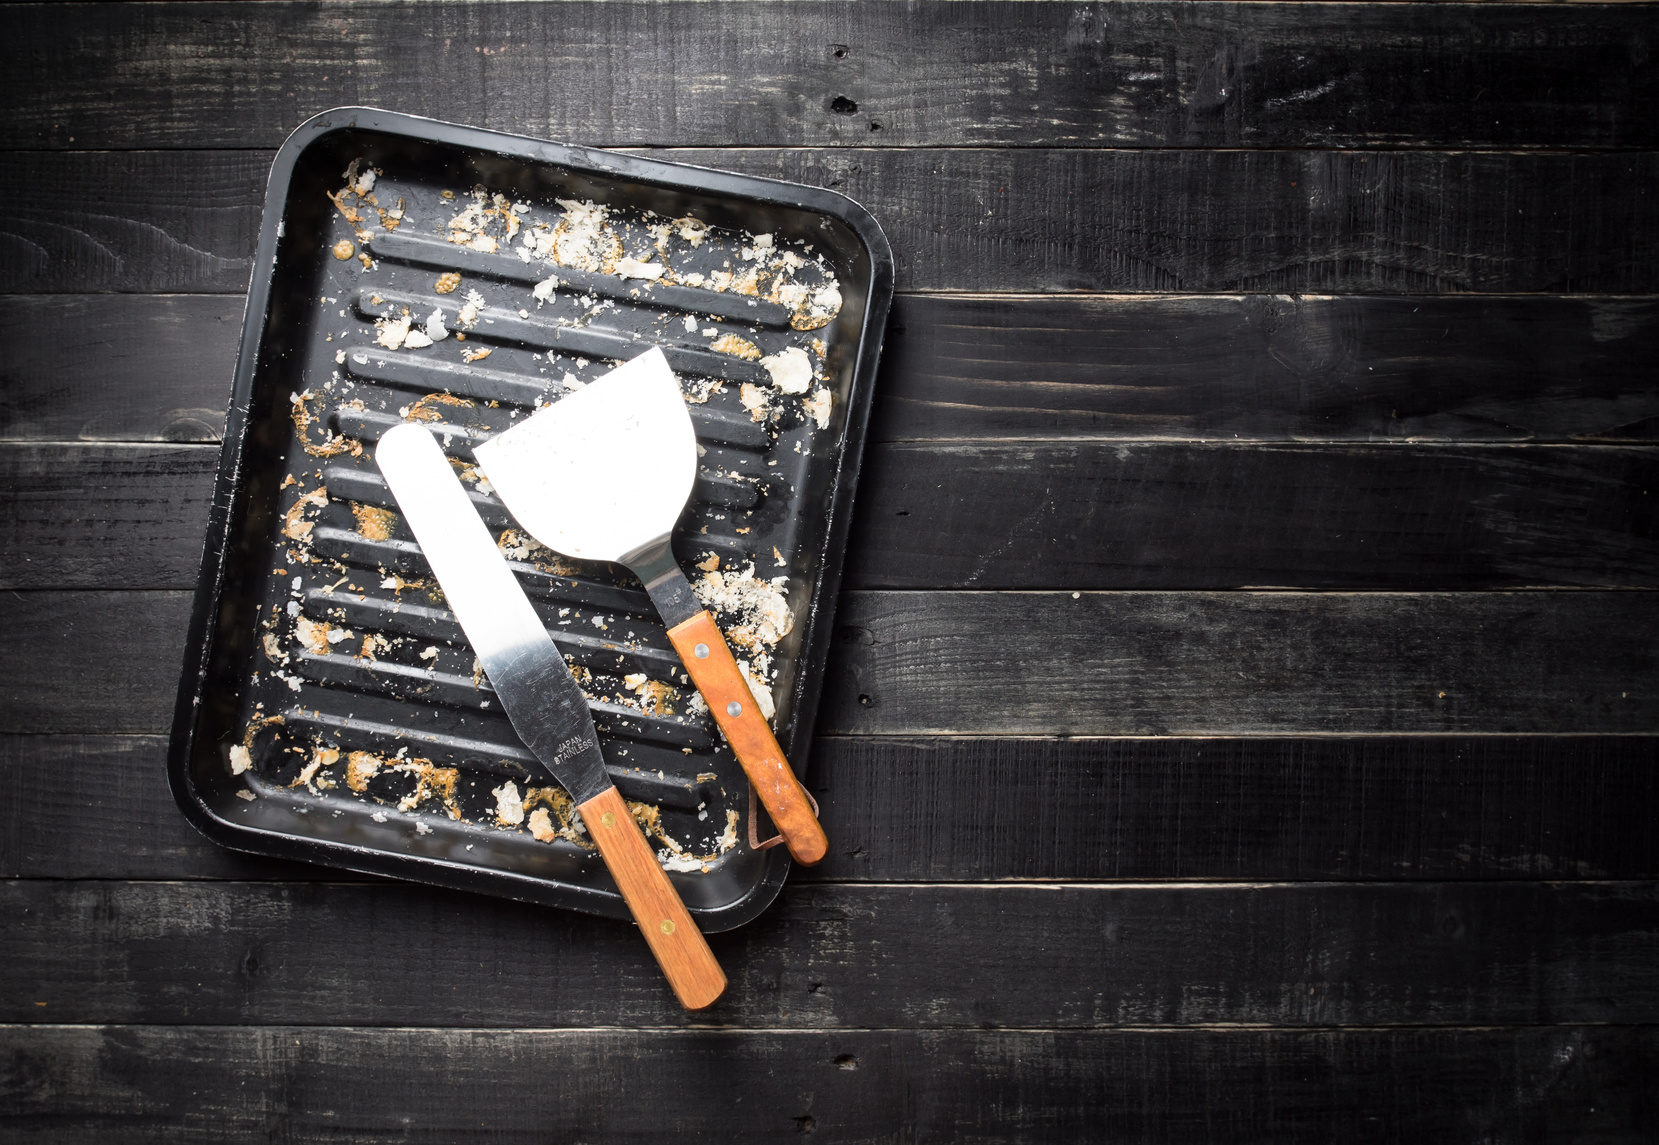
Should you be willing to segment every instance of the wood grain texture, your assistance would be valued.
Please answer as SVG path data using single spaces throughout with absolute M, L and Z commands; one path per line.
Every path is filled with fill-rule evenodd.
M 164 736 L 78 736 L 0 735 L 0 878 L 162 878 L 315 879 L 329 874 L 324 868 L 240 854 L 212 844 L 185 821 L 168 789 L 166 773 L 167 742 Z
M 9 556 L 0 583 L 5 588 L 84 587 L 176 588 L 193 586 L 200 563 L 219 452 L 217 446 L 106 445 L 0 445 L 0 545 Z
M 0 723 L 8 732 L 39 733 L 86 731 L 105 733 L 167 733 L 179 681 L 192 594 L 181 591 L 133 592 L 10 593 L 6 624 L 0 634 Z
M 1443 1140 L 1637 1140 L 1659 1130 L 1650 1082 L 1659 1061 L 1659 1038 L 1650 1027 L 1268 1031 L 792 1031 L 786 1032 L 428 1029 L 129 1027 L 0 1027 L 0 1110 L 7 1136 L 22 1142 L 266 1142 L 275 1133 L 294 1144 L 340 1140 L 342 1125 L 362 1143 L 538 1142 L 583 1139 L 728 1143 L 779 1140 L 804 1131 L 830 1142 L 1108 1140 L 1183 1143 L 1368 1141 L 1391 1145 Z
M 1417 880 L 1639 879 L 1659 877 L 1659 772 L 1652 765 L 1658 743 L 1647 737 L 1498 737 L 1463 738 L 1105 739 L 906 737 L 822 737 L 814 744 L 809 782 L 834 845 L 820 867 L 792 872 L 792 882 L 965 882 L 1030 879 Z M 223 850 L 196 833 L 177 811 L 165 779 L 166 742 L 160 736 L 7 736 L 0 742 L 0 878 L 323 880 L 339 877 L 327 868 L 279 862 Z
M 900 295 L 887 332 L 869 436 L 872 442 L 998 437 L 1267 440 L 1649 441 L 1659 434 L 1659 385 L 1651 365 L 1659 355 L 1659 302 L 1643 297 L 1507 296 L 990 296 Z M 243 306 L 240 297 L 220 295 L 69 295 L 0 296 L 0 440 L 216 441 L 221 437 Z
M 1659 357 L 1659 302 L 1639 297 L 1138 296 L 907 296 L 897 299 L 884 347 L 871 430 L 872 441 L 997 437 L 1182 438 L 1265 440 L 1399 440 L 1519 441 L 1650 440 L 1659 432 L 1659 385 L 1651 364 Z
M 837 613 L 839 636 L 819 719 L 819 731 L 860 734 L 955 733 L 994 735 L 1206 734 L 1565 732 L 1647 732 L 1659 727 L 1659 695 L 1653 688 L 1659 595 L 1645 592 L 1362 594 L 1144 592 L 1092 593 L 847 592 Z
M 622 797 L 613 785 L 578 806 L 583 820 L 632 914 L 633 919 L 680 1005 L 689 1011 L 700 1011 L 713 1004 L 725 989 L 728 980 L 675 889 L 671 885 Z
M 245 292 L 272 155 L 258 150 L 207 153 L 80 152 L 57 154 L 36 152 L 0 154 L 0 193 L 10 205 L 0 229 L 0 291 L 17 292 L 169 291 Z
M 1253 586 L 1392 590 L 1659 586 L 1659 457 L 1648 447 L 1591 447 L 1022 442 L 877 444 L 867 451 L 846 563 L 847 584 L 857 588 L 1208 589 Z M 195 585 L 218 451 L 210 446 L 0 444 L 0 541 L 13 559 L 0 572 L 0 588 L 162 589 Z
M 824 737 L 815 745 L 810 783 L 837 844 L 820 869 L 791 876 L 811 880 L 977 881 L 984 879 L 1402 879 L 1653 878 L 1659 871 L 1659 774 L 1653 767 L 1656 741 L 1640 737 L 1503 737 L 1149 739 L 1008 739 L 937 737 Z
M 749 780 L 751 786 L 796 863 L 809 866 L 823 860 L 829 845 L 810 798 L 787 758 L 714 618 L 705 609 L 668 629 L 668 638 Z
M 28 881 L 0 883 L 9 924 L 0 938 L 8 985 L 0 1010 L 7 1022 L 517 1026 L 718 1025 L 746 1028 L 993 1027 L 1527 1025 L 1591 1022 L 1652 1023 L 1659 1017 L 1659 887 L 1645 883 L 1030 885 L 979 886 L 791 886 L 759 921 L 709 940 L 732 985 L 722 1000 L 698 1016 L 680 1011 L 633 925 L 404 884 Z
M 861 503 L 848 551 L 847 584 L 856 587 L 1120 588 L 1185 589 L 1268 587 L 1441 590 L 1538 586 L 1659 587 L 1659 455 L 1649 447 L 1610 448 L 1381 445 L 1079 444 L 924 444 L 873 447 L 861 479 Z
M 25 295 L 0 298 L 0 439 L 216 442 L 222 438 L 244 305 L 239 295 Z
M 387 4 L 217 5 L 19 9 L 0 78 L 0 103 L 14 109 L 0 133 L 0 147 L 274 147 L 308 115 L 332 106 L 364 103 L 500 129 L 597 144 L 822 146 L 835 144 L 1070 146 L 1652 146 L 1659 138 L 1649 111 L 1659 91 L 1643 9 L 1579 4 L 1563 11 L 1463 5 L 1222 4 L 1024 5 L 1007 3 L 844 6 L 819 3 L 711 4 L 670 9 L 650 4 L 430 4 L 417 23 Z
M 674 149 L 651 150 L 657 157 L 833 188 L 861 201 L 880 221 L 896 253 L 898 286 L 904 290 L 1022 291 L 1647 293 L 1659 288 L 1659 197 L 1643 190 L 1659 181 L 1659 153 L 1537 154 L 1507 152 L 1159 151 L 1040 149 Z M 270 153 L 254 151 L 0 153 L 0 192 L 11 206 L 0 228 L 0 292 L 236 292 L 245 289 Z
M 1305 734 L 1652 733 L 1659 730 L 1659 693 L 1652 687 L 1659 594 L 1648 592 L 1383 593 L 1015 592 L 849 592 L 838 602 L 838 643 L 830 661 L 817 731 L 828 734 L 1119 735 Z M 14 593 L 9 625 L 0 634 L 0 719 L 11 732 L 157 734 L 168 731 L 190 599 L 185 591 Z M 98 649 L 99 687 L 87 688 L 87 648 Z

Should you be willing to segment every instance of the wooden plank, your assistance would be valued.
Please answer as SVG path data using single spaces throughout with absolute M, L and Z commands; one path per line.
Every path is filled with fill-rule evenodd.
M 1260 586 L 1361 589 L 1480 589 L 1543 586 L 1656 588 L 1659 575 L 1659 458 L 1650 447 L 1573 447 L 1409 445 L 1272 445 L 1064 442 L 1001 444 L 916 443 L 873 446 L 867 451 L 847 563 L 847 584 L 857 588 L 1202 589 Z M 0 573 L 0 588 L 162 589 L 194 586 L 219 452 L 208 446 L 38 444 L 0 445 L 0 542 L 14 559 Z
M 823 737 L 815 744 L 809 785 L 820 802 L 833 847 L 824 865 L 790 875 L 792 880 L 978 881 L 988 879 L 1388 879 L 1653 878 L 1659 871 L 1659 781 L 1652 740 L 1636 737 L 1502 737 L 1469 738 L 1149 739 L 1046 739 Z
M 656 1140 L 722 1143 L 773 1140 L 808 1132 L 834 1142 L 1097 1140 L 1194 1143 L 1363 1141 L 1397 1145 L 1443 1140 L 1641 1140 L 1659 1131 L 1650 1094 L 1659 1038 L 1652 1028 L 1559 1026 L 1516 1030 L 878 1031 L 549 1030 L 11 1026 L 0 1028 L 0 1051 L 12 1067 L 0 1075 L 0 1125 L 18 1142 L 268 1142 L 274 1132 L 295 1145 L 349 1138 L 360 1143 L 544 1142 L 550 1140 Z
M 667 8 L 646 4 L 430 4 L 414 25 L 393 4 L 87 6 L 19 9 L 0 77 L 0 104 L 14 109 L 0 133 L 0 148 L 273 147 L 309 114 L 331 106 L 368 104 L 501 129 L 598 144 L 822 146 L 880 140 L 893 146 L 1492 146 L 1650 147 L 1659 139 L 1650 111 L 1659 89 L 1647 49 L 1652 24 L 1640 8 L 1583 5 L 1564 10 L 1459 5 L 1223 4 L 1028 7 L 1012 3 L 849 6 L 819 3 L 712 4 Z
M 6 624 L 0 634 L 0 710 L 7 732 L 42 733 L 84 731 L 103 733 L 164 733 L 169 731 L 181 668 L 192 594 L 181 592 L 52 592 L 10 593 Z
M 835 188 L 863 202 L 881 222 L 895 250 L 902 290 L 1028 291 L 1645 293 L 1659 289 L 1659 197 L 1640 193 L 1659 179 L 1659 153 L 1537 154 L 1507 152 L 1159 151 L 1021 149 L 679 149 L 652 150 L 659 157 Z M 0 292 L 233 292 L 245 288 L 270 153 L 253 151 L 0 153 L 0 192 L 11 206 L 0 226 Z
M 900 296 L 886 337 L 871 434 L 874 441 L 994 437 L 1201 438 L 1272 440 L 1652 440 L 1659 431 L 1659 385 L 1651 365 L 1659 355 L 1659 303 L 1644 298 L 1291 296 L 975 297 Z
M 0 734 L 0 877 L 51 878 L 319 878 L 329 873 L 322 868 L 243 855 L 212 844 L 191 827 L 178 810 L 166 783 L 166 738 L 158 736 L 103 736 L 79 737 Z
M 22 440 L 100 440 L 168 442 L 217 442 L 222 438 L 244 306 L 240 295 L 25 295 L 0 298 L 0 438 Z
M 995 437 L 1128 439 L 1600 441 L 1653 440 L 1659 433 L 1659 386 L 1651 366 L 1659 354 L 1659 301 L 1636 297 L 1508 296 L 994 296 L 900 295 L 888 329 L 870 433 L 871 442 Z M 72 295 L 0 296 L 0 440 L 218 441 L 221 431 L 244 304 L 226 295 Z
M 263 151 L 227 151 L 210 153 L 32 152 L 0 155 L 0 191 L 10 207 L 0 227 L 0 292 L 98 291 L 161 291 L 244 292 L 247 286 L 271 154 Z
M 826 734 L 1117 735 L 1481 734 L 1494 733 L 1651 734 L 1659 730 L 1659 697 L 1653 687 L 1659 594 L 1648 592 L 1381 593 L 1109 592 L 848 592 L 838 602 L 838 642 L 826 675 L 818 732 Z M 34 592 L 12 594 L 9 623 L 0 634 L 0 725 L 16 733 L 156 734 L 168 731 L 191 594 L 181 592 Z M 96 664 L 97 687 L 88 687 L 89 664 Z
M 860 734 L 1116 735 L 1652 732 L 1659 727 L 1659 697 L 1649 683 L 1658 667 L 1653 633 L 1659 630 L 1659 594 L 1620 592 L 1434 594 L 847 592 L 837 614 L 840 637 L 821 708 L 819 731 Z
M 219 451 L 216 446 L 160 446 L 143 444 L 39 445 L 0 445 L 0 546 L 9 554 L 8 571 L 0 575 L 0 588 L 78 587 L 191 588 L 197 579 Z
M 793 882 L 982 882 L 1002 880 L 1201 879 L 1269 880 L 1376 879 L 1410 880 L 1635 879 L 1659 877 L 1659 772 L 1653 766 L 1656 741 L 1641 737 L 1502 737 L 1336 739 L 1043 739 L 823 737 L 814 744 L 808 785 L 817 799 L 833 849 L 820 867 L 794 870 Z M 107 879 L 338 879 L 328 868 L 279 863 L 223 850 L 194 832 L 175 808 L 165 777 L 166 741 L 160 736 L 6 736 L 0 744 L 0 878 Z
M 0 940 L 8 985 L 0 1010 L 5 1022 L 521 1026 L 667 1026 L 716 1025 L 743 1028 L 1269 1026 L 1485 1025 L 1589 1022 L 1652 1023 L 1659 1018 L 1659 884 L 1644 883 L 1453 883 L 913 886 L 791 886 L 756 923 L 709 939 L 731 982 L 721 1002 L 697 1015 L 682 1013 L 633 925 L 403 884 L 28 881 L 0 883 L 8 925 Z
M 1173 444 L 926 444 L 880 446 L 869 451 L 861 485 L 861 508 L 849 547 L 847 583 L 859 588 L 1228 588 L 1459 589 L 1560 586 L 1659 587 L 1659 482 L 1659 456 L 1649 447 L 1624 448 Z

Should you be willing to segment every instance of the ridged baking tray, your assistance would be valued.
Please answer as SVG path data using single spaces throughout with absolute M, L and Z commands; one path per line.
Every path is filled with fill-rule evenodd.
M 519 533 L 471 459 L 471 446 L 651 346 L 662 346 L 687 391 L 702 457 L 695 495 L 675 533 L 675 552 L 774 705 L 776 734 L 798 772 L 805 768 L 893 273 L 891 254 L 875 221 L 853 201 L 826 190 L 478 130 L 374 109 L 342 108 L 313 118 L 285 141 L 273 164 L 174 725 L 168 770 L 179 806 L 209 838 L 238 849 L 622 917 L 627 911 L 564 797 L 512 732 L 372 460 L 374 443 L 389 426 L 418 419 L 434 430 L 590 699 L 608 763 L 700 926 L 712 932 L 748 922 L 774 898 L 790 863 L 784 848 L 758 848 L 747 780 L 689 686 L 643 589 L 619 568 L 562 561 Z

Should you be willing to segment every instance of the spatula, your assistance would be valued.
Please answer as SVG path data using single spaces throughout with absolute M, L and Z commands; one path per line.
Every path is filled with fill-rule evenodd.
M 686 1009 L 701 1009 L 713 1003 L 725 989 L 726 978 L 606 772 L 587 701 L 429 430 L 408 422 L 385 433 L 374 457 L 516 733 L 568 792 L 679 1001 Z
M 474 449 L 475 456 L 512 516 L 543 545 L 573 558 L 621 563 L 638 575 L 667 626 L 671 641 L 796 862 L 813 865 L 826 854 L 827 840 L 806 792 L 795 775 L 713 618 L 703 609 L 670 549 L 670 536 L 696 481 L 698 452 L 693 426 L 677 381 L 661 350 L 654 348 Z

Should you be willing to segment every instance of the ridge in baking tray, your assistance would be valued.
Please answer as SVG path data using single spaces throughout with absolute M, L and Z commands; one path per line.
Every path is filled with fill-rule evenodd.
M 778 893 L 790 863 L 784 848 L 757 849 L 748 782 L 686 679 L 643 589 L 619 568 L 560 559 L 517 530 L 472 458 L 472 446 L 645 349 L 661 345 L 682 381 L 699 438 L 700 478 L 674 537 L 675 552 L 730 636 L 796 770 L 806 764 L 893 274 L 892 254 L 872 217 L 848 198 L 826 190 L 490 132 L 363 107 L 319 114 L 288 138 L 273 163 L 175 717 L 168 772 L 179 806 L 207 837 L 233 848 L 610 915 L 628 912 L 563 793 L 513 734 L 372 460 L 373 444 L 390 426 L 417 419 L 434 431 L 588 696 L 610 769 L 703 930 L 725 930 L 753 919 Z

